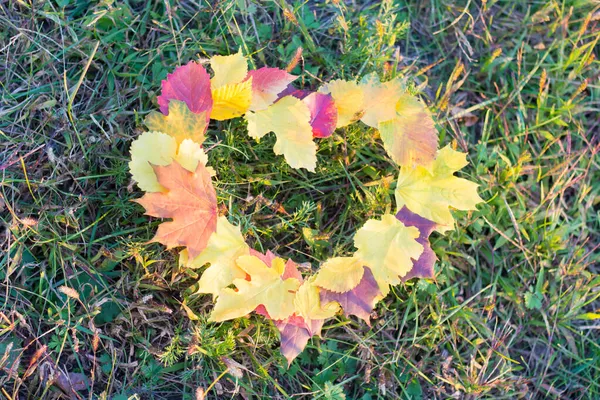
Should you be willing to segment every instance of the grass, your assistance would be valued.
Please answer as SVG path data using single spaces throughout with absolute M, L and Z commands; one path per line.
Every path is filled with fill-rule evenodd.
M 357 1 L 292 2 L 270 1 L 93 2 L 55 0 L 0 2 L 0 221 L 0 393 L 6 398 L 66 398 L 67 378 L 89 380 L 79 397 L 105 399 L 181 399 L 208 398 L 423 399 L 440 398 L 527 398 L 596 399 L 600 397 L 600 207 L 599 136 L 600 116 L 599 9 L 597 3 L 582 0 L 453 2 Z M 301 86 L 311 89 L 332 78 L 348 78 L 375 71 L 383 76 L 406 75 L 431 107 L 439 126 L 441 144 L 453 143 L 468 154 L 472 164 L 462 174 L 479 183 L 486 203 L 473 213 L 457 213 L 458 230 L 431 238 L 438 258 L 435 280 L 412 282 L 395 288 L 374 312 L 372 327 L 341 316 L 325 327 L 323 340 L 314 339 L 288 370 L 278 350 L 278 334 L 271 324 L 256 317 L 220 324 L 206 323 L 212 299 L 193 295 L 197 272 L 178 269 L 175 253 L 147 243 L 156 227 L 131 200 L 140 196 L 127 171 L 129 143 L 143 130 L 142 117 L 155 108 L 161 81 L 175 66 L 194 58 L 235 52 L 240 46 L 256 65 L 286 66 L 300 46 L 304 56 L 294 71 Z M 240 120 L 212 124 L 209 131 L 210 163 L 217 169 L 219 202 L 257 250 L 270 249 L 316 268 L 320 259 L 352 252 L 352 234 L 366 219 L 391 209 L 394 170 L 373 132 L 358 123 L 319 143 L 319 166 L 315 174 L 290 169 L 272 150 L 272 138 L 257 144 L 249 139 Z M 190 322 L 182 302 L 199 318 Z

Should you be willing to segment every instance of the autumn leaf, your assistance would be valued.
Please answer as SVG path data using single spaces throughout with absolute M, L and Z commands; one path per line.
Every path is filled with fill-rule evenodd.
M 261 305 L 266 309 L 271 318 L 283 320 L 293 314 L 295 292 L 301 284 L 296 278 L 281 279 L 285 269 L 285 262 L 279 258 L 275 258 L 270 268 L 257 257 L 248 255 L 239 257 L 236 262 L 238 266 L 250 276 L 250 280 L 240 279 L 235 279 L 233 283 L 238 291 L 230 288 L 223 289 L 219 295 L 209 321 L 218 322 L 243 316 L 251 312 Z
M 210 236 L 207 246 L 196 258 L 189 260 L 188 253 L 185 248 L 180 254 L 180 265 L 190 268 L 199 268 L 209 263 L 211 264 L 203 273 L 198 283 L 198 288 L 197 293 L 209 293 L 216 297 L 220 290 L 232 284 L 235 279 L 242 279 L 246 277 L 246 273 L 236 265 L 236 261 L 241 255 L 250 255 L 249 248 L 240 232 L 240 228 L 230 223 L 224 215 L 217 219 L 216 231 Z
M 177 100 L 185 102 L 191 112 L 204 115 L 208 124 L 213 103 L 211 93 L 210 78 L 203 66 L 191 60 L 189 63 L 183 66 L 177 67 L 173 73 L 167 75 L 167 79 L 162 81 L 162 90 L 161 94 L 157 99 L 161 112 L 166 115 L 169 113 L 169 106 L 170 100 Z
M 391 120 L 379 123 L 378 128 L 386 151 L 393 161 L 402 166 L 413 166 L 414 164 L 427 165 L 435 158 L 438 142 L 437 131 L 430 114 L 424 104 L 415 97 L 404 93 L 396 103 L 396 116 Z
M 252 97 L 252 80 L 247 81 L 235 84 L 230 84 L 222 86 L 213 90 L 212 93 L 214 104 L 211 118 L 217 120 L 226 120 L 242 116 L 247 112 L 250 106 Z
M 327 305 L 322 304 L 320 298 L 320 292 L 321 290 L 315 281 L 315 276 L 313 276 L 306 280 L 305 280 L 299 288 L 294 299 L 294 313 L 300 316 L 309 324 L 314 320 L 323 320 L 333 317 L 339 309 L 336 305 L 327 304 Z
M 212 96 L 214 103 L 211 118 L 217 120 L 225 120 L 242 116 L 249 109 L 252 98 L 252 79 L 245 80 L 248 74 L 248 62 L 240 50 L 236 54 L 225 56 L 215 56 L 211 57 L 210 62 L 214 75 L 211 81 Z
M 294 313 L 285 319 L 281 320 L 274 320 L 275 326 L 279 329 L 281 337 L 281 351 L 288 361 L 288 365 L 301 353 L 312 336 L 321 334 L 321 329 L 325 320 L 334 316 L 340 308 L 337 302 L 329 302 L 325 305 L 321 304 L 320 293 L 321 289 L 314 284 L 314 277 L 307 280 L 301 285 L 296 293 L 294 300 Z M 268 319 L 273 319 L 265 308 L 261 306 L 254 311 Z
M 395 194 L 398 210 L 405 206 L 411 211 L 437 224 L 436 231 L 444 232 L 453 228 L 454 219 L 450 211 L 450 207 L 460 210 L 475 210 L 477 205 L 483 201 L 477 193 L 478 184 L 452 175 L 457 171 L 467 165 L 466 154 L 458 152 L 447 146 L 438 151 L 436 159 L 428 167 L 420 166 L 413 168 L 403 166 L 400 170 Z
M 191 172 L 195 171 L 199 164 L 205 166 L 208 160 L 207 156 L 204 152 L 200 145 L 188 139 L 183 140 L 179 146 L 173 137 L 161 132 L 145 132 L 134 141 L 131 146 L 131 160 L 128 165 L 133 178 L 141 189 L 147 192 L 159 192 L 164 190 L 158 180 L 152 165 L 161 166 L 169 165 L 174 159 L 184 168 Z M 213 169 L 208 167 L 209 174 Z
M 302 99 L 303 101 L 308 107 L 311 113 L 310 123 L 312 127 L 312 131 L 313 137 L 322 138 L 330 136 L 336 128 L 337 120 L 338 116 L 336 107 L 332 97 L 328 94 L 316 93 L 312 93 Z
M 361 121 L 370 127 L 378 128 L 379 123 L 392 120 L 396 117 L 396 107 L 400 98 L 405 92 L 404 84 L 397 78 L 393 80 L 381 83 L 376 73 L 372 73 L 362 78 L 360 86 L 363 91 L 364 101 L 364 106 Z
M 363 261 L 371 270 L 384 296 L 389 292 L 389 285 L 395 285 L 400 283 L 402 277 L 406 276 L 413 266 L 412 259 L 417 260 L 423 251 L 423 246 L 414 239 L 419 237 L 419 230 L 414 227 L 407 227 L 393 215 L 387 214 L 380 220 L 369 219 L 357 232 L 354 239 L 354 245 L 358 249 L 355 256 Z
M 396 214 L 396 218 L 402 222 L 407 227 L 413 226 L 419 230 L 419 237 L 415 240 L 423 246 L 423 252 L 417 261 L 413 260 L 413 268 L 403 278 L 403 282 L 413 278 L 434 278 L 434 265 L 437 258 L 435 253 L 431 247 L 428 238 L 435 228 L 436 224 L 412 212 L 405 207 L 404 207 Z
M 196 113 L 191 112 L 185 102 L 177 100 L 171 100 L 168 106 L 169 112 L 167 115 L 154 111 L 148 114 L 145 119 L 145 124 L 150 131 L 163 132 L 174 138 L 178 144 L 186 139 L 190 139 L 200 144 L 204 142 L 206 129 L 207 131 L 209 117 L 207 117 L 206 112 Z
M 210 65 L 214 73 L 213 77 L 210 81 L 211 87 L 214 89 L 227 85 L 239 83 L 245 79 L 248 73 L 248 61 L 244 56 L 240 49 L 238 53 L 225 56 L 217 55 L 210 58 Z
M 315 335 L 320 335 L 324 320 L 316 320 L 309 324 L 301 317 L 296 315 L 293 315 L 285 320 L 275 321 L 273 322 L 280 332 L 280 350 L 288 362 L 288 366 L 291 365 L 292 361 L 303 351 L 311 337 Z
M 362 267 L 364 270 L 359 284 L 352 289 L 343 293 L 339 293 L 324 289 L 320 293 L 321 303 L 328 307 L 330 302 L 334 302 L 340 305 L 345 315 L 348 316 L 353 315 L 363 320 L 370 325 L 370 316 L 379 298 L 383 297 L 383 294 L 369 267 Z
M 357 286 L 363 277 L 364 265 L 363 261 L 356 257 L 335 257 L 327 260 L 322 264 L 315 278 L 315 285 L 327 289 L 331 291 L 340 293 L 349 291 Z
M 294 168 L 305 168 L 310 171 L 314 171 L 316 164 L 316 145 L 312 139 L 312 128 L 310 124 L 311 117 L 309 109 L 303 101 L 291 96 L 286 96 L 264 110 L 246 113 L 245 118 L 248 124 L 248 134 L 257 141 L 270 131 L 274 132 L 277 138 L 274 148 L 274 152 L 279 155 L 283 154 L 288 164 Z
M 171 218 L 173 221 L 161 223 L 154 237 L 150 242 L 159 242 L 170 248 L 181 246 L 187 247 L 188 253 L 191 258 L 197 257 L 206 247 L 211 235 L 215 230 L 217 218 L 216 193 L 211 181 L 210 172 L 199 162 L 195 172 L 191 172 L 182 167 L 178 162 L 174 161 L 166 166 L 155 166 L 154 169 L 160 185 L 165 188 L 165 192 L 146 194 L 141 198 L 134 201 L 145 207 L 147 215 L 162 218 Z
M 343 127 L 360 119 L 364 106 L 364 93 L 362 88 L 355 81 L 333 80 L 320 88 L 319 92 L 327 94 L 331 94 L 337 109 L 337 122 L 336 127 L 339 128 Z
M 264 67 L 257 70 L 253 70 L 249 71 L 246 79 L 252 79 L 252 101 L 249 109 L 252 111 L 258 111 L 266 108 L 272 104 L 278 99 L 278 95 L 286 89 L 297 77 L 288 73 L 284 70 L 276 68 Z

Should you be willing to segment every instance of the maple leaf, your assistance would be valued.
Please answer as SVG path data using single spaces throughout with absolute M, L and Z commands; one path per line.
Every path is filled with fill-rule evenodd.
M 288 361 L 288 366 L 303 350 L 312 336 L 321 334 L 321 329 L 325 320 L 334 316 L 340 308 L 337 302 L 330 302 L 324 306 L 321 304 L 320 293 L 321 289 L 314 284 L 314 276 L 302 284 L 296 293 L 294 300 L 294 313 L 286 319 L 280 320 L 274 320 L 275 326 L 279 329 L 281 338 L 281 351 Z M 273 319 L 264 307 L 259 307 L 254 311 L 266 318 Z
M 283 320 L 293 314 L 295 292 L 301 284 L 296 278 L 281 279 L 285 269 L 285 262 L 279 258 L 275 258 L 270 268 L 257 257 L 248 255 L 239 257 L 236 262 L 238 267 L 245 271 L 249 276 L 251 280 L 235 279 L 233 283 L 237 289 L 225 288 L 220 292 L 209 321 L 218 322 L 243 316 L 255 310 L 259 305 L 263 305 L 271 318 Z
M 312 93 L 302 99 L 303 101 L 308 107 L 311 113 L 310 123 L 312 127 L 312 131 L 313 137 L 322 138 L 330 136 L 336 128 L 337 120 L 338 116 L 336 107 L 332 97 L 330 94 Z
M 404 93 L 396 103 L 396 115 L 394 119 L 388 121 L 380 122 L 378 126 L 385 149 L 392 159 L 399 165 L 411 166 L 415 164 L 427 165 L 435 158 L 438 142 L 437 131 L 430 114 L 424 104 L 415 97 Z
M 208 124 L 213 103 L 211 95 L 210 78 L 203 66 L 191 60 L 189 63 L 183 66 L 177 67 L 173 73 L 167 75 L 167 79 L 161 82 L 162 88 L 161 94 L 157 99 L 161 112 L 166 115 L 169 113 L 169 104 L 170 100 L 177 100 L 185 102 L 191 112 L 200 114 L 204 113 L 207 122 Z
M 349 291 L 358 285 L 363 276 L 364 268 L 363 270 L 364 262 L 356 257 L 335 257 L 327 260 L 322 264 L 315 278 L 315 285 L 331 291 L 340 293 Z
M 273 322 L 280 332 L 280 350 L 288 362 L 288 366 L 291 365 L 292 361 L 303 351 L 312 336 L 321 334 L 321 329 L 324 323 L 324 320 L 319 320 L 313 321 L 309 325 L 301 316 L 294 315 L 284 320 Z
M 252 97 L 252 80 L 248 80 L 243 82 L 234 84 L 228 84 L 212 90 L 212 94 L 214 102 L 211 118 L 217 120 L 226 120 L 242 116 L 247 112 L 250 106 Z
M 380 220 L 369 219 L 357 232 L 354 239 L 354 244 L 357 249 L 356 257 L 364 261 L 365 265 L 370 268 L 384 296 L 389 292 L 389 285 L 397 285 L 413 266 L 412 259 L 417 260 L 423 251 L 423 246 L 414 239 L 419 237 L 419 230 L 414 227 L 407 227 L 393 215 L 387 214 Z
M 309 324 L 314 320 L 323 320 L 333 317 L 339 309 L 336 304 L 331 304 L 325 305 L 321 303 L 320 296 L 320 292 L 321 290 L 315 281 L 316 276 L 313 276 L 306 280 L 305 280 L 299 288 L 294 299 L 294 313 L 299 316 L 300 316 Z
M 396 218 L 401 221 L 404 225 L 409 227 L 411 226 L 416 227 L 419 231 L 419 237 L 415 240 L 423 246 L 423 252 L 419 258 L 415 261 L 413 261 L 413 268 L 403 278 L 403 282 L 413 278 L 434 278 L 434 265 L 437 258 L 435 253 L 431 247 L 428 238 L 435 228 L 436 224 L 410 211 L 407 207 L 403 207 L 396 215 Z
M 364 99 L 364 107 L 361 121 L 370 127 L 378 128 L 379 123 L 392 120 L 396 117 L 396 107 L 400 98 L 405 92 L 404 84 L 397 78 L 393 80 L 381 83 L 376 73 L 372 73 L 364 77 L 361 81 L 360 87 L 363 91 Z
M 364 93 L 362 88 L 355 81 L 333 80 L 320 88 L 318 92 L 329 94 L 333 97 L 337 111 L 337 122 L 336 127 L 339 128 L 343 127 L 358 120 L 359 119 L 364 107 Z
M 131 160 L 129 164 L 130 171 L 139 188 L 147 192 L 159 192 L 165 190 L 158 181 L 152 165 L 163 166 L 169 165 L 174 159 L 183 167 L 189 171 L 194 172 L 199 164 L 205 166 L 208 160 L 207 156 L 204 152 L 200 145 L 188 139 L 183 140 L 179 146 L 173 137 L 161 132 L 145 132 L 132 143 L 130 151 L 131 155 Z M 209 173 L 214 170 L 209 167 Z
M 153 193 L 147 193 L 141 198 L 134 201 L 142 205 L 146 210 L 147 215 L 163 218 L 172 218 L 172 221 L 161 223 L 154 237 L 150 242 L 159 242 L 170 248 L 181 246 L 186 246 L 190 257 L 195 258 L 205 249 L 210 236 L 216 230 L 217 210 L 216 193 L 211 181 L 210 172 L 199 162 L 195 172 L 191 172 L 182 167 L 178 162 L 174 161 L 166 166 L 154 166 L 154 170 L 158 179 L 159 184 L 165 188 L 167 192 Z
M 276 68 L 264 67 L 257 70 L 253 70 L 249 71 L 246 79 L 252 79 L 252 101 L 249 109 L 252 111 L 258 111 L 266 108 L 272 104 L 278 99 L 278 95 L 286 89 L 297 77 L 288 73 L 284 70 Z
M 224 215 L 217 219 L 216 231 L 209 238 L 206 248 L 195 258 L 190 260 L 186 248 L 180 254 L 180 265 L 190 268 L 199 268 L 209 263 L 211 264 L 203 273 L 198 283 L 198 288 L 197 293 L 209 293 L 216 297 L 220 290 L 230 285 L 236 279 L 242 279 L 246 277 L 246 273 L 236 265 L 236 260 L 241 256 L 250 254 L 249 248 L 240 232 L 240 228 L 230 223 Z
M 245 118 L 248 124 L 248 134 L 257 141 L 270 131 L 274 132 L 277 138 L 274 148 L 274 152 L 279 155 L 283 154 L 288 164 L 294 168 L 305 168 L 310 171 L 314 171 L 316 164 L 316 145 L 312 139 L 312 128 L 310 124 L 311 116 L 309 108 L 303 101 L 291 96 L 286 96 L 264 110 L 246 113 Z
M 453 228 L 454 219 L 450 211 L 450 207 L 460 210 L 475 210 L 477 204 L 483 201 L 477 193 L 478 184 L 452 175 L 468 164 L 465 153 L 458 152 L 447 146 L 438 151 L 436 159 L 428 167 L 420 166 L 413 168 L 403 166 L 400 170 L 395 194 L 398 210 L 405 206 L 411 211 L 437 224 L 435 229 L 441 233 Z
M 169 112 L 167 115 L 154 111 L 147 115 L 144 122 L 150 131 L 156 131 L 165 133 L 173 137 L 179 145 L 184 139 L 190 139 L 198 143 L 203 144 L 205 137 L 205 133 L 208 127 L 208 120 L 206 112 L 196 113 L 191 112 L 186 103 L 178 100 L 171 100 L 168 106 Z
M 370 268 L 366 267 L 360 267 L 364 269 L 360 283 L 350 290 L 342 293 L 339 293 L 324 289 L 320 291 L 321 303 L 328 307 L 330 302 L 334 302 L 340 305 L 343 311 L 346 316 L 354 315 L 363 320 L 370 326 L 370 316 L 378 299 L 382 297 L 383 294 Z

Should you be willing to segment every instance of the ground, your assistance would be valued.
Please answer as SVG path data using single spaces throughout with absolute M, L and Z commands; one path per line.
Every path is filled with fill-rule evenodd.
M 298 398 L 332 399 L 537 398 L 594 399 L 600 398 L 600 187 L 599 156 L 600 98 L 598 48 L 600 15 L 597 3 L 588 0 L 538 1 L 252 1 L 6 1 L 0 2 L 0 337 L 0 392 L 6 398 L 59 398 L 71 385 L 82 397 L 103 399 Z M 239 50 L 252 57 L 252 67 L 289 65 L 300 47 L 304 50 L 294 71 L 299 87 L 315 89 L 324 81 L 376 72 L 382 77 L 405 76 L 431 109 L 440 131 L 440 145 L 450 144 L 469 154 L 470 165 L 461 174 L 478 183 L 485 202 L 476 212 L 457 212 L 457 229 L 444 235 L 434 234 L 431 241 L 438 258 L 435 280 L 412 281 L 394 288 L 373 314 L 372 325 L 341 316 L 332 321 L 289 368 L 278 350 L 278 333 L 271 323 L 257 316 L 220 324 L 206 322 L 213 299 L 193 294 L 198 272 L 178 268 L 176 252 L 148 243 L 160 221 L 144 216 L 142 207 L 131 201 L 141 195 L 128 174 L 129 145 L 144 129 L 142 118 L 157 107 L 156 98 L 166 74 L 182 63 Z M 319 165 L 315 173 L 291 169 L 272 152 L 273 138 L 256 143 L 248 137 L 242 119 L 211 123 L 208 142 L 210 164 L 216 168 L 220 210 L 241 227 L 254 249 L 270 249 L 316 268 L 325 257 L 352 253 L 352 235 L 363 222 L 392 208 L 395 167 L 389 162 L 375 131 L 359 123 L 337 131 L 332 138 L 319 141 Z

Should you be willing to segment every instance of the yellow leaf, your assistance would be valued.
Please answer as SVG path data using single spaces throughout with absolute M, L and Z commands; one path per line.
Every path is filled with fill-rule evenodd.
M 295 313 L 303 318 L 310 327 L 310 321 L 330 318 L 334 316 L 339 309 L 339 304 L 332 302 L 322 306 L 320 299 L 319 288 L 315 282 L 315 277 L 313 276 L 303 282 L 296 293 L 294 301 Z
M 234 84 L 228 84 L 212 90 L 213 104 L 213 108 L 211 114 L 211 118 L 217 120 L 225 120 L 239 117 L 248 111 L 252 98 L 252 79 L 249 79 L 243 82 Z
M 236 262 L 238 267 L 250 275 L 250 281 L 243 279 L 235 279 L 233 283 L 238 291 L 230 288 L 223 289 L 219 295 L 209 321 L 218 322 L 241 317 L 255 310 L 259 305 L 263 305 L 272 319 L 285 319 L 294 313 L 294 304 L 295 292 L 301 284 L 295 277 L 283 280 L 281 276 L 286 268 L 283 260 L 279 259 L 274 260 L 271 268 L 258 258 L 254 256 L 245 255 L 238 258 Z
M 210 237 L 206 248 L 197 257 L 192 260 L 188 259 L 187 248 L 180 253 L 180 265 L 189 268 L 199 268 L 210 262 L 210 266 L 204 271 L 199 281 L 199 287 L 196 293 L 210 293 L 217 297 L 220 290 L 230 285 L 236 279 L 245 279 L 246 273 L 236 265 L 236 261 L 240 256 L 249 254 L 249 248 L 241 234 L 239 227 L 230 223 L 224 215 L 217 219 L 217 225 L 216 230 Z
M 364 262 L 356 257 L 335 257 L 329 259 L 322 264 L 315 278 L 315 285 L 337 293 L 341 293 L 349 291 L 356 287 L 360 282 L 363 276 L 364 270 Z
M 364 96 L 362 88 L 354 81 L 334 80 L 319 89 L 320 92 L 325 93 L 330 93 L 334 100 L 338 113 L 337 128 L 343 127 L 358 120 L 363 109 L 364 101 Z
M 436 153 L 438 141 L 437 134 L 434 123 L 426 107 L 415 97 L 404 93 L 400 98 L 396 105 L 397 114 L 395 118 L 384 122 L 380 122 L 378 126 L 385 149 L 388 154 L 398 165 L 412 166 L 415 164 L 426 165 L 433 161 Z
M 401 209 L 404 205 L 411 211 L 438 224 L 436 228 L 440 233 L 453 228 L 454 219 L 450 211 L 450 207 L 460 210 L 475 210 L 477 204 L 483 201 L 477 193 L 478 184 L 452 175 L 467 164 L 466 154 L 458 152 L 447 146 L 438 151 L 436 159 L 427 167 L 419 166 L 411 168 L 405 166 L 401 168 L 395 193 L 397 208 Z
M 151 165 L 165 166 L 170 164 L 174 159 L 180 163 L 182 167 L 189 171 L 194 172 L 199 162 L 206 166 L 207 157 L 200 145 L 188 139 L 184 140 L 178 148 L 176 140 L 173 137 L 161 132 L 145 132 L 134 141 L 131 146 L 131 160 L 129 164 L 130 171 L 139 188 L 147 192 L 159 192 L 163 190 L 162 186 L 158 182 L 156 175 Z
M 211 80 L 211 88 L 216 89 L 226 85 L 234 84 L 242 82 L 245 78 L 248 72 L 248 63 L 246 57 L 242 54 L 241 49 L 236 54 L 225 56 L 213 56 L 210 60 L 210 64 L 214 74 L 213 78 Z
M 313 141 L 310 110 L 304 102 L 292 96 L 286 96 L 264 110 L 246 113 L 245 118 L 248 124 L 248 134 L 255 139 L 258 140 L 271 131 L 275 133 L 277 140 L 274 146 L 274 152 L 279 155 L 283 154 L 288 164 L 294 168 L 305 168 L 310 171 L 314 171 L 316 164 L 316 145 Z
M 170 100 L 169 105 L 169 115 L 164 115 L 159 112 L 153 111 L 147 115 L 144 122 L 150 131 L 154 131 L 166 133 L 174 138 L 178 144 L 186 139 L 190 139 L 198 143 L 203 144 L 205 137 L 205 133 L 208 126 L 208 121 L 206 113 L 202 113 L 196 114 L 190 111 L 186 103 L 176 100 Z
M 364 77 L 360 85 L 364 94 L 364 112 L 361 118 L 362 122 L 371 127 L 378 128 L 379 123 L 391 120 L 396 117 L 396 106 L 401 96 L 404 94 L 405 90 L 403 83 L 397 78 L 391 81 L 381 83 L 375 73 Z
M 357 249 L 356 257 L 363 260 L 366 266 L 370 268 L 384 297 L 389 291 L 389 285 L 396 285 L 413 267 L 412 259 L 417 260 L 423 251 L 423 246 L 415 240 L 419 235 L 419 230 L 415 227 L 407 227 L 393 215 L 385 214 L 380 221 L 372 219 L 367 221 L 357 232 L 354 239 L 354 244 Z

